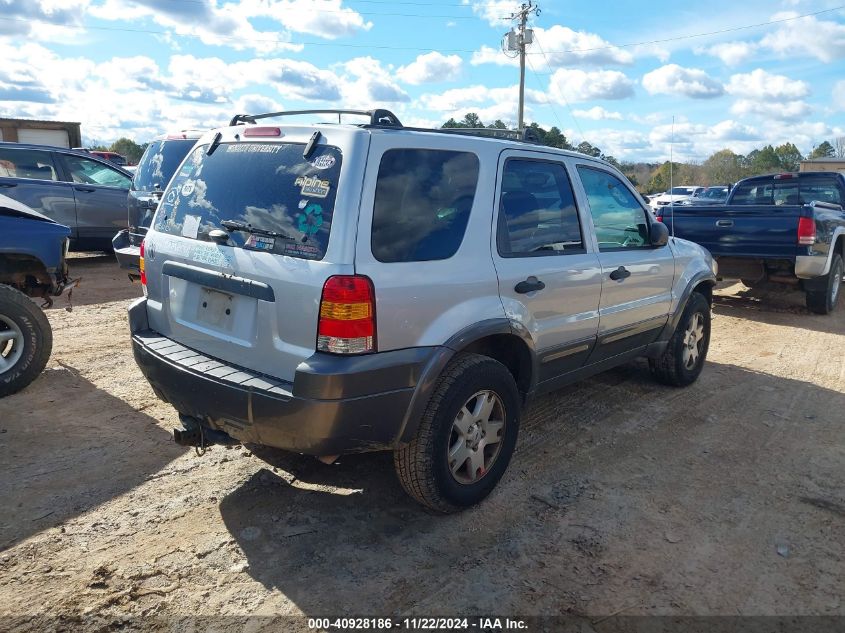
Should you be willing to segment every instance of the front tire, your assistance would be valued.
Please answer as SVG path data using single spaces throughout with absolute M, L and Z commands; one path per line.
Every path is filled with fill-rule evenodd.
M 687 304 L 676 329 L 663 354 L 655 359 L 649 359 L 649 365 L 652 373 L 659 382 L 673 386 L 683 387 L 693 383 L 701 373 L 709 347 L 711 323 L 711 308 L 706 298 L 700 292 L 693 292 Z
M 845 274 L 845 265 L 842 257 L 839 253 L 835 253 L 832 260 L 830 269 L 827 275 L 819 280 L 822 285 L 821 290 L 807 290 L 805 295 L 807 308 L 811 311 L 818 314 L 828 314 L 834 310 L 839 300 L 840 290 L 843 274 Z
M 476 354 L 461 353 L 457 355 L 447 366 L 437 384 L 420 422 L 415 436 L 409 444 L 394 452 L 394 465 L 401 484 L 406 492 L 424 506 L 441 513 L 455 512 L 480 502 L 493 490 L 507 468 L 516 444 L 521 408 L 519 393 L 513 377 L 506 367 L 494 359 Z
M 0 398 L 12 394 L 26 387 L 39 375 L 46 365 L 52 349 L 52 333 L 50 325 L 44 313 L 26 295 L 11 287 L 0 284 Z

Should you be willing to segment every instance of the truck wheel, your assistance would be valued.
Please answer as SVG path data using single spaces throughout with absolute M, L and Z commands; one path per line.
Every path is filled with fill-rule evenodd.
M 834 253 L 830 269 L 828 274 L 819 280 L 821 286 L 821 290 L 808 290 L 805 295 L 807 308 L 814 313 L 823 314 L 828 314 L 834 310 L 838 302 L 843 274 L 845 274 L 845 268 L 842 257 L 839 253 Z
M 39 375 L 46 365 L 52 349 L 52 333 L 50 325 L 44 313 L 26 295 L 11 287 L 0 284 L 0 398 L 16 392 L 25 387 Z
M 711 312 L 709 303 L 701 293 L 693 292 L 682 315 L 677 328 L 672 336 L 664 353 L 656 359 L 649 359 L 649 365 L 652 373 L 659 382 L 674 386 L 686 386 L 694 382 L 702 371 L 709 346 L 711 319 Z
M 493 490 L 507 468 L 516 444 L 521 407 L 519 395 L 513 376 L 504 365 L 488 357 L 475 354 L 459 354 L 447 366 L 437 384 L 420 422 L 416 435 L 410 443 L 394 452 L 394 466 L 404 490 L 420 503 L 437 512 L 451 513 L 480 502 Z

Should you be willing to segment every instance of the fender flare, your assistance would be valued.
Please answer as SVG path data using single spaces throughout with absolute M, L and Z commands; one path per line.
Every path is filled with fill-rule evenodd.
M 710 271 L 700 271 L 691 278 L 679 300 L 677 308 L 670 317 L 662 334 L 658 340 L 669 340 L 674 333 L 685 310 L 688 302 L 695 289 L 703 282 L 709 282 L 712 288 L 716 283 L 716 276 Z
M 447 365 L 456 354 L 478 340 L 494 335 L 515 335 L 524 341 L 528 347 L 531 357 L 532 369 L 530 393 L 536 388 L 538 362 L 533 340 L 528 332 L 522 325 L 504 317 L 483 320 L 460 331 L 447 340 L 445 344 L 439 347 L 426 364 L 421 373 L 409 405 L 397 436 L 397 444 L 405 444 L 413 439 L 426 406 L 438 380 Z

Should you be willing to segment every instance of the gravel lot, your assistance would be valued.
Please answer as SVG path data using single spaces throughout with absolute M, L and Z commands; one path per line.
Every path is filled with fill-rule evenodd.
M 354 455 L 328 467 L 311 458 L 255 448 L 212 449 L 202 458 L 170 441 L 176 412 L 156 399 L 131 357 L 125 309 L 141 288 L 130 284 L 109 256 L 73 258 L 72 273 L 84 277 L 69 313 L 62 298 L 49 313 L 56 341 L 48 370 L 25 391 L 0 401 L 0 550 L 0 616 L 16 616 L 22 629 L 44 626 L 44 617 L 60 617 L 70 623 L 95 613 L 105 623 L 131 616 L 181 616 L 196 614 L 355 615 L 570 614 L 600 617 L 615 613 L 692 615 L 791 614 L 845 615 L 845 306 L 829 317 L 807 314 L 799 294 L 755 294 L 736 284 L 717 291 L 710 358 L 698 383 L 683 391 L 652 383 L 644 363 L 630 364 L 536 401 L 527 416 L 510 470 L 488 502 L 457 516 L 428 515 L 401 492 L 389 454 Z

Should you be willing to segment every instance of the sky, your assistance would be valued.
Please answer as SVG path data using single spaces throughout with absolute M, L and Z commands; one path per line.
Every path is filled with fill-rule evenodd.
M 125 135 L 142 144 L 160 134 L 186 128 L 208 129 L 225 125 L 233 114 L 320 108 L 391 109 L 405 125 L 431 127 L 475 111 L 486 125 L 497 119 L 516 127 L 519 63 L 502 52 L 502 39 L 514 24 L 509 18 L 519 3 L 499 0 L 107 0 L 0 0 L 0 116 L 82 122 L 83 141 L 109 143 Z M 823 141 L 845 135 L 845 0 L 811 0 L 605 1 L 543 0 L 529 22 L 535 41 L 528 48 L 526 72 L 526 120 L 548 128 L 556 125 L 574 145 L 585 139 L 619 160 L 653 162 L 674 159 L 700 161 L 724 147 L 743 154 L 767 144 L 795 143 L 804 155 Z

